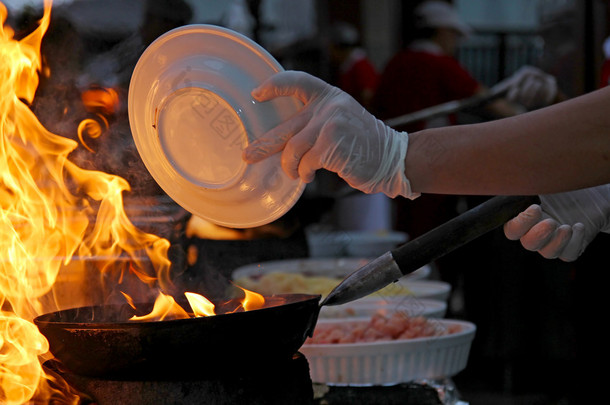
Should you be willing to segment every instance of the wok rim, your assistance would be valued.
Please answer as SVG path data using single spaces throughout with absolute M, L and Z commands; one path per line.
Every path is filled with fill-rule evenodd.
M 90 322 L 58 321 L 48 318 L 60 317 L 75 311 L 84 310 L 90 310 L 108 308 L 121 308 L 126 306 L 130 307 L 130 304 L 104 305 L 95 305 L 63 309 L 58 311 L 49 312 L 38 316 L 33 319 L 33 323 L 37 326 L 47 326 L 58 327 L 68 329 L 135 329 L 151 327 L 173 326 L 182 324 L 199 323 L 209 319 L 225 319 L 230 316 L 236 317 L 251 316 L 256 316 L 246 314 L 257 314 L 262 311 L 267 312 L 270 310 L 289 310 L 291 307 L 303 305 L 316 304 L 317 309 L 322 295 L 316 294 L 293 293 L 289 294 L 277 294 L 270 296 L 265 296 L 265 298 L 278 297 L 285 297 L 296 298 L 296 300 L 286 303 L 247 311 L 226 313 L 210 316 L 156 321 L 104 321 Z M 152 305 L 152 303 L 141 303 L 137 305 Z

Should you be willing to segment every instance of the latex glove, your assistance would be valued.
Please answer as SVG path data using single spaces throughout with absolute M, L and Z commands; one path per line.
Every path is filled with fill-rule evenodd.
M 293 180 L 299 177 L 305 182 L 313 181 L 316 170 L 323 168 L 336 173 L 352 187 L 371 194 L 382 192 L 392 198 L 398 195 L 414 199 L 420 194 L 411 192 L 410 184 L 405 174 L 404 162 L 408 145 L 408 135 L 404 132 L 397 132 L 372 115 L 348 94 L 320 79 L 303 72 L 288 71 L 275 74 L 251 92 L 255 100 L 262 102 L 283 96 L 295 96 L 305 105 L 294 116 L 280 124 L 249 145 L 244 151 L 243 158 L 247 163 L 254 163 L 281 151 L 281 167 Z
M 520 104 L 529 109 L 533 109 L 547 106 L 553 103 L 558 93 L 558 88 L 556 80 L 554 77 L 533 66 L 524 66 L 504 81 L 502 83 L 508 86 L 508 91 L 506 95 L 507 100 Z
M 601 186 L 557 194 L 540 195 L 541 205 L 533 205 L 505 224 L 504 231 L 508 239 L 515 240 L 520 239 L 522 245 L 528 250 L 537 251 L 545 258 L 558 258 L 567 262 L 576 260 L 599 232 L 610 232 L 610 185 Z

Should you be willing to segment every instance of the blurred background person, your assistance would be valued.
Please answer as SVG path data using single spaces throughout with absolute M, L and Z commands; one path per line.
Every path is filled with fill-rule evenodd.
M 448 2 L 432 0 L 424 2 L 414 9 L 413 22 L 414 30 L 413 36 L 406 46 L 393 56 L 382 73 L 373 104 L 373 112 L 381 119 L 393 118 L 451 101 L 468 98 L 488 91 L 487 87 L 475 79 L 460 63 L 454 56 L 459 42 L 474 31 L 464 22 L 453 7 Z M 464 198 L 457 196 L 426 195 L 415 201 L 396 200 L 396 227 L 416 237 L 435 226 L 439 225 L 466 209 L 468 205 Z M 523 107 L 503 98 L 499 98 L 483 105 L 480 111 L 484 118 L 497 118 L 511 116 L 523 111 Z M 438 127 L 456 124 L 458 119 L 454 113 L 396 128 L 410 132 L 433 127 Z M 552 80 L 542 83 L 545 87 L 539 89 L 538 97 L 530 103 L 529 107 L 538 107 L 553 102 L 558 93 L 556 82 Z M 522 80 L 521 76 L 525 71 L 518 71 L 511 80 Z M 532 67 L 530 73 L 546 76 Z
M 486 86 L 480 83 L 465 69 L 455 57 L 458 43 L 473 31 L 459 16 L 455 10 L 449 3 L 442 1 L 426 1 L 414 10 L 413 23 L 414 29 L 412 38 L 407 39 L 408 43 L 392 57 L 382 72 L 374 103 L 374 112 L 382 119 L 392 118 L 450 101 L 466 98 L 487 91 Z M 402 129 L 412 132 L 427 127 L 437 127 L 456 123 L 456 116 L 450 115 L 441 117 L 433 121 L 421 121 Z M 503 99 L 490 103 L 485 108 L 497 117 L 509 116 L 518 113 L 516 106 L 506 103 Z
M 334 23 L 331 29 L 331 60 L 334 72 L 335 80 L 337 86 L 349 94 L 367 109 L 370 109 L 372 100 L 377 87 L 379 76 L 377 70 L 368 57 L 366 51 L 362 48 L 360 34 L 354 25 L 342 21 Z

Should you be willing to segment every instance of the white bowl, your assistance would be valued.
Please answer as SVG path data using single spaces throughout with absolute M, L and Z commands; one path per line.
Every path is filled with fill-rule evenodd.
M 326 295 L 347 276 L 369 262 L 368 258 L 308 258 L 304 259 L 292 259 L 261 262 L 239 267 L 232 272 L 232 279 L 245 288 L 265 294 L 296 293 L 305 293 Z M 375 293 L 363 298 L 372 298 L 403 297 L 408 296 L 420 299 L 431 299 L 443 301 L 447 301 L 451 291 L 451 285 L 445 282 L 425 279 L 431 272 L 431 267 L 426 265 Z M 266 282 L 263 290 L 257 290 L 259 280 L 264 276 L 270 275 L 276 279 Z M 294 283 L 296 281 L 301 281 L 304 276 L 306 282 L 301 286 Z
M 363 298 L 373 298 L 412 297 L 420 299 L 430 299 L 442 301 L 448 301 L 451 291 L 451 285 L 446 282 L 435 280 L 411 280 L 405 276 L 396 282 L 388 285 L 381 290 L 373 293 Z
M 382 232 L 363 232 L 348 232 L 349 242 L 346 247 L 346 252 L 347 256 L 377 257 L 391 250 L 404 243 L 409 239 L 406 233 L 394 231 Z
M 366 297 L 346 304 L 334 306 L 323 306 L 320 311 L 320 319 L 343 319 L 363 317 L 371 318 L 375 313 L 380 313 L 386 316 L 396 312 L 400 312 L 412 317 L 421 316 L 428 318 L 441 318 L 445 316 L 447 307 L 446 303 L 442 301 L 429 299 L 422 299 L 410 296 L 403 296 L 399 297 Z
M 396 295 L 411 295 L 418 298 L 427 299 L 431 299 L 443 301 L 447 301 L 451 292 L 451 285 L 446 282 L 434 280 L 410 280 L 405 277 L 394 283 L 394 288 L 396 288 Z
M 285 293 L 299 293 L 318 294 L 325 296 L 341 282 L 345 277 L 369 262 L 369 259 L 354 258 L 317 259 L 294 259 L 263 262 L 239 267 L 232 274 L 232 279 L 241 287 L 267 295 Z M 403 284 L 394 283 L 377 292 L 374 296 L 393 295 L 410 295 L 414 293 L 420 298 L 432 297 L 442 295 L 443 286 L 435 285 L 416 285 L 413 291 Z M 425 266 L 404 277 L 407 280 L 419 280 L 430 273 L 430 266 Z
M 242 160 L 242 152 L 246 145 L 286 119 L 298 110 L 300 103 L 293 97 L 283 97 L 264 103 L 255 102 L 250 95 L 251 91 L 269 77 L 284 69 L 268 52 L 245 36 L 227 29 L 210 25 L 189 25 L 172 30 L 158 38 L 144 51 L 135 68 L 130 82 L 128 108 L 131 129 L 136 146 L 144 163 L 152 176 L 171 198 L 190 212 L 213 223 L 232 228 L 249 228 L 269 223 L 286 213 L 297 201 L 305 187 L 303 181 L 290 179 L 281 169 L 279 153 L 257 163 L 249 165 Z
M 399 245 L 407 241 L 408 237 L 406 233 L 395 231 L 320 231 L 308 230 L 306 233 L 307 241 L 310 252 L 310 256 L 315 258 L 322 257 L 367 257 L 372 258 L 377 257 L 393 249 Z
M 454 376 L 466 367 L 471 345 L 476 329 L 475 325 L 469 322 L 455 320 L 437 319 L 439 327 L 448 327 L 452 325 L 461 325 L 461 331 L 447 335 L 432 337 L 365 343 L 333 344 L 304 344 L 299 351 L 305 355 L 309 363 L 312 382 L 331 385 L 352 386 L 393 385 L 423 379 L 445 378 Z M 318 322 L 324 323 L 325 319 Z
M 313 258 L 339 258 L 347 256 L 346 253 L 346 249 L 349 242 L 347 235 L 343 232 L 336 232 L 306 231 L 306 238 L 309 251 L 309 256 Z
M 340 258 L 310 258 L 267 261 L 241 266 L 234 270 L 232 274 L 233 279 L 244 277 L 256 277 L 268 273 L 275 272 L 298 273 L 306 275 L 334 277 L 335 278 L 342 279 L 354 271 L 368 263 L 372 259 L 363 257 L 344 257 Z M 426 265 L 406 276 L 402 280 L 419 280 L 424 279 L 430 275 L 431 269 L 430 265 Z

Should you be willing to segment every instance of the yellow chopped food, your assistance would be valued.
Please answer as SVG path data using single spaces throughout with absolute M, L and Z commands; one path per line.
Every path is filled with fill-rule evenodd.
M 265 295 L 298 293 L 328 295 L 342 280 L 342 278 L 338 278 L 322 276 L 304 275 L 299 273 L 277 272 L 272 272 L 250 277 L 242 277 L 234 280 L 236 284 L 242 287 L 259 293 Z M 386 296 L 393 296 L 406 295 L 410 294 L 409 288 L 394 283 L 378 291 L 375 295 Z

